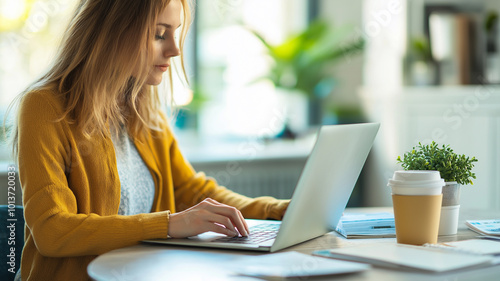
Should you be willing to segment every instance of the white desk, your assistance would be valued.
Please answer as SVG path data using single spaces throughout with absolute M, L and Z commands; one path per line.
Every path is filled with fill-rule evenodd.
M 263 280 L 247 277 L 230 275 L 222 263 L 218 266 L 211 266 L 195 261 L 189 263 L 181 260 L 183 253 L 199 254 L 222 253 L 245 255 L 260 255 L 261 253 L 252 252 L 208 249 L 142 244 L 112 251 L 98 257 L 89 265 L 88 270 L 89 275 L 96 280 Z M 404 270 L 396 270 L 374 267 L 369 271 L 353 274 L 315 278 L 310 279 L 317 280 L 382 280 L 386 281 L 413 280 L 431 281 L 444 280 L 497 280 L 500 275 L 500 265 L 472 270 L 464 270 L 443 274 L 435 274 Z M 319 249 L 342 247 L 354 244 L 371 243 L 379 241 L 395 241 L 395 238 L 373 239 L 352 239 L 348 240 L 341 237 L 334 231 L 319 238 L 288 248 L 282 251 L 296 251 L 308 254 Z M 500 218 L 500 212 L 496 211 L 492 212 L 468 210 L 462 210 L 460 217 L 459 231 L 457 235 L 439 237 L 440 242 L 460 240 L 476 237 L 478 235 L 468 229 L 463 222 L 467 219 L 487 219 Z M 363 211 L 372 211 L 376 212 L 392 210 L 390 208 L 358 208 L 354 209 L 347 209 L 348 212 Z

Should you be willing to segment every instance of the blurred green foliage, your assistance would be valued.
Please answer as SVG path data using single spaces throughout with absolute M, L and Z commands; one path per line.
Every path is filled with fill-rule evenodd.
M 414 58 L 414 59 L 427 62 L 432 61 L 432 55 L 429 42 L 428 42 L 427 38 L 423 37 L 419 37 L 411 40 L 410 51 Z
M 328 23 L 322 20 L 316 20 L 309 25 L 304 31 L 289 37 L 282 43 L 277 45 L 270 44 L 261 34 L 254 30 L 250 30 L 263 44 L 266 47 L 267 53 L 272 60 L 273 64 L 268 74 L 260 79 L 270 79 L 276 87 L 295 90 L 299 90 L 310 97 L 322 98 L 328 95 L 334 87 L 335 81 L 331 73 L 331 68 L 341 61 L 351 59 L 351 57 L 361 52 L 364 47 L 364 40 L 356 35 L 351 28 L 346 26 L 335 28 L 331 27 Z

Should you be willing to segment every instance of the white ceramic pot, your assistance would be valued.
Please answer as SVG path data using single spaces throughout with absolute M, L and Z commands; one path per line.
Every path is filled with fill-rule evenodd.
M 460 185 L 456 182 L 446 182 L 443 188 L 443 198 L 441 212 L 439 231 L 439 235 L 452 235 L 457 234 L 458 227 L 459 211 L 460 206 L 459 202 L 460 198 Z

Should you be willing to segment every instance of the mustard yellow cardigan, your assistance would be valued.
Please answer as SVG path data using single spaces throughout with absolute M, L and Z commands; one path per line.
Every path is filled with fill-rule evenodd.
M 173 212 L 185 210 L 209 197 L 223 203 L 237 207 L 246 218 L 280 218 L 289 201 L 265 197 L 252 199 L 229 191 L 201 173 L 196 173 L 180 152 L 177 143 L 165 119 L 161 131 L 150 131 L 147 136 L 134 138 L 134 143 L 153 177 L 155 185 L 155 196 L 151 213 L 128 216 L 117 215 L 120 201 L 120 184 L 112 139 L 98 137 L 87 139 L 77 130 L 75 125 L 64 121 L 56 122 L 63 112 L 63 101 L 57 93 L 50 91 L 38 91 L 27 94 L 20 104 L 18 124 L 19 175 L 22 187 L 25 222 L 25 244 L 22 257 L 21 274 L 23 280 L 89 280 L 86 267 L 96 256 L 118 248 L 134 245 L 145 239 L 167 238 L 168 216 L 166 210 Z

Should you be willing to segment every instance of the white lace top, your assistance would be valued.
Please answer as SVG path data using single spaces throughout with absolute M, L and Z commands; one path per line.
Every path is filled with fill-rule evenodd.
M 155 192 L 155 188 L 153 179 L 151 174 L 137 150 L 133 142 L 126 133 L 118 135 L 112 134 L 112 140 L 115 148 L 115 152 L 117 160 L 117 168 L 121 186 L 121 195 L 118 215 L 133 215 L 141 213 L 150 213 L 152 208 Z

